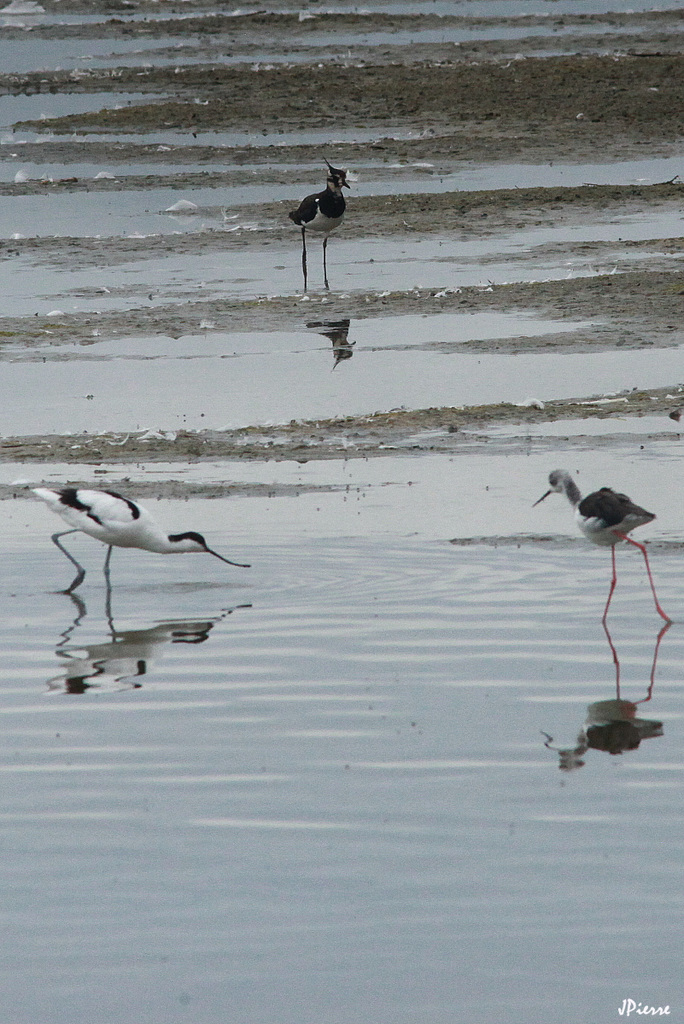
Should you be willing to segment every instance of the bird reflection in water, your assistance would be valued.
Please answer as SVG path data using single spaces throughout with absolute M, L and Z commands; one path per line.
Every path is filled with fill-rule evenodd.
M 547 737 L 544 746 L 559 753 L 559 769 L 568 773 L 585 765 L 584 756 L 589 749 L 596 749 L 614 755 L 637 749 L 643 740 L 663 736 L 663 722 L 637 717 L 638 706 L 652 700 L 658 657 L 662 639 L 673 623 L 669 622 L 664 624 L 657 636 L 646 695 L 638 701 L 630 701 L 622 698 L 621 693 L 619 657 L 605 620 L 603 626 L 612 653 L 616 674 L 616 697 L 592 703 L 588 706 L 586 720 L 578 735 L 576 746 L 567 748 L 553 747 L 553 738 L 546 733 L 541 734 Z
M 350 319 L 342 319 L 320 322 L 316 321 L 306 323 L 307 327 L 326 337 L 331 341 L 334 361 L 333 370 L 337 367 L 338 363 L 351 358 L 353 354 L 353 348 L 356 342 L 349 342 L 348 337 L 350 325 Z
M 47 681 L 48 690 L 81 695 L 94 688 L 120 690 L 141 688 L 140 678 L 147 674 L 152 665 L 161 656 L 163 647 L 168 644 L 199 644 L 205 642 L 214 626 L 239 608 L 247 608 L 251 605 L 239 605 L 226 609 L 212 618 L 201 620 L 170 620 L 157 622 L 153 626 L 141 629 L 117 630 L 112 622 L 110 599 L 107 604 L 107 616 L 111 638 L 100 643 L 81 645 L 73 642 L 74 634 L 87 614 L 85 603 L 80 596 L 73 594 L 68 595 L 78 611 L 75 619 L 63 632 L 55 650 L 56 656 L 62 660 L 62 671 Z

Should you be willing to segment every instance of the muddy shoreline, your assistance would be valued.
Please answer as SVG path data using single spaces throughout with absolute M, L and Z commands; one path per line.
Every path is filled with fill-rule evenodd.
M 457 452 L 486 444 L 489 450 L 507 450 L 518 441 L 496 442 L 486 435 L 478 436 L 478 430 L 496 424 L 527 426 L 563 420 L 609 419 L 617 413 L 621 418 L 649 416 L 662 417 L 662 436 L 670 438 L 678 432 L 678 425 L 670 416 L 684 401 L 684 384 L 674 393 L 668 388 L 624 392 L 608 400 L 602 397 L 543 402 L 534 400 L 522 405 L 503 404 L 472 407 L 452 407 L 412 410 L 396 410 L 372 415 L 244 428 L 223 431 L 171 432 L 169 436 L 155 436 L 151 431 L 123 434 L 47 436 L 4 439 L 0 448 L 0 462 L 51 462 L 97 465 L 149 462 L 254 461 L 300 461 L 367 458 L 392 454 L 414 455 L 426 452 Z M 417 436 L 429 430 L 433 435 L 427 440 Z M 559 446 L 559 438 L 553 438 L 552 445 Z
M 230 331 L 304 329 L 312 319 L 364 318 L 457 312 L 472 312 L 490 309 L 528 311 L 576 321 L 589 320 L 596 325 L 571 338 L 565 334 L 528 338 L 465 342 L 464 346 L 483 351 L 530 351 L 546 348 L 583 350 L 614 345 L 620 347 L 669 346 L 681 343 L 684 330 L 680 321 L 681 297 L 684 292 L 684 270 L 652 270 L 647 274 L 637 271 L 552 281 L 444 289 L 414 289 L 409 292 L 355 292 L 339 295 L 324 293 L 310 294 L 304 303 L 301 295 L 265 297 L 250 300 L 212 299 L 97 313 L 56 313 L 51 316 L 35 316 L 27 323 L 23 317 L 0 318 L 0 336 L 8 359 L 17 348 L 41 346 L 40 359 L 49 357 L 49 347 L 66 343 L 92 346 L 102 339 L 137 333 L 167 334 L 174 337 L 201 332 L 201 323 L 210 316 L 214 329 Z
M 285 13 L 205 17 L 201 6 L 177 8 L 194 12 L 194 19 L 168 17 L 132 25 L 117 19 L 115 4 L 110 19 L 96 26 L 98 37 L 164 39 L 182 26 L 188 48 L 230 46 L 237 56 L 268 40 L 283 53 L 309 57 L 306 63 L 183 64 L 184 47 L 175 66 L 116 66 L 0 74 L 0 95 L 102 93 L 103 111 L 18 122 L 0 150 L 0 159 L 63 164 L 103 161 L 114 168 L 129 165 L 113 178 L 27 176 L 0 184 L 0 197 L 17 198 L 171 189 L 191 198 L 198 187 L 217 191 L 256 183 L 273 187 L 274 199 L 259 205 L 226 205 L 239 223 L 151 236 L 76 237 L 69 234 L 7 238 L 0 243 L 0 260 L 24 259 L 36 266 L 114 267 L 148 258 L 239 251 L 288 252 L 296 262 L 298 238 L 286 216 L 292 204 L 277 198 L 279 188 L 308 183 L 321 160 L 321 146 L 292 137 L 312 127 L 330 133 L 333 158 L 343 166 L 361 165 L 364 182 L 381 182 L 381 194 L 350 196 L 349 214 L 339 235 L 365 240 L 443 238 L 447 260 L 463 240 L 492 238 L 493 252 L 480 258 L 485 279 L 487 261 L 496 259 L 496 238 L 526 228 L 572 226 L 637 217 L 672 216 L 672 228 L 664 238 L 550 243 L 529 253 L 530 262 L 548 254 L 592 268 L 565 279 L 463 287 L 456 275 L 448 288 L 314 290 L 310 293 L 200 298 L 192 290 L 141 304 L 138 283 L 114 291 L 129 307 L 96 311 L 74 312 L 51 313 L 0 317 L 2 359 L 60 360 L 62 345 L 90 346 L 96 359 L 98 341 L 134 336 L 193 335 L 207 322 L 226 332 L 304 330 L 314 320 L 500 310 L 521 311 L 590 325 L 572 332 L 458 344 L 460 352 L 586 352 L 682 345 L 681 309 L 684 275 L 677 262 L 684 248 L 679 226 L 683 186 L 678 178 L 650 184 L 415 191 L 402 190 L 402 175 L 439 178 L 479 161 L 495 164 L 601 161 L 679 155 L 684 143 L 684 56 L 679 50 L 681 12 L 664 12 L 515 20 L 530 35 L 462 44 L 399 41 L 402 32 L 479 28 L 478 19 L 318 14 L 310 18 Z M 610 406 L 592 406 L 589 394 L 558 403 L 536 395 L 544 408 L 501 406 L 380 411 L 373 415 L 217 432 L 175 432 L 175 440 L 120 434 L 39 437 L 25 431 L 0 442 L 0 460 L 15 462 L 97 463 L 250 459 L 266 460 L 368 457 L 401 446 L 401 451 L 450 450 L 475 443 L 466 432 L 493 423 L 527 424 L 611 414 Z M 667 388 L 634 390 L 620 397 L 620 416 L 662 415 L 664 434 L 680 381 Z M 330 104 L 328 50 L 316 37 L 324 30 L 356 33 L 334 70 L 335 104 Z M 84 25 L 33 25 L 39 38 L 94 38 L 95 28 Z M 539 28 L 559 32 L 560 48 L 575 40 L 576 52 L 522 58 L 540 45 Z M 215 132 L 253 131 L 251 145 L 217 144 Z M 368 142 L 333 140 L 341 124 L 373 133 Z M 140 101 L 117 109 L 105 107 L 111 91 L 136 94 Z M 438 442 L 425 446 L 411 438 L 425 429 L 445 432 Z M 135 174 L 135 164 L 153 160 L 165 169 L 160 175 Z M 387 32 L 388 44 L 369 47 L 363 32 Z M 220 224 L 220 209 L 198 208 L 198 213 Z M 61 11 L 89 11 L 88 5 L 72 4 Z M 167 132 L 168 145 L 147 136 Z M 594 52 L 601 30 L 605 52 Z M 282 146 L 263 136 L 282 134 Z
M 260 131 L 295 132 L 313 125 L 334 134 L 339 125 L 354 124 L 378 130 L 402 128 L 449 137 L 447 155 L 452 159 L 584 160 L 600 151 L 603 159 L 623 159 L 637 147 L 678 144 L 684 134 L 684 55 L 655 53 L 649 56 L 625 55 L 534 58 L 511 62 L 467 62 L 367 65 L 335 68 L 335 107 L 328 102 L 329 70 L 325 67 L 243 67 L 189 66 L 177 68 L 117 69 L 116 74 L 94 70 L 73 77 L 67 72 L 0 76 L 0 92 L 17 93 L 59 91 L 79 93 L 120 91 L 170 93 L 176 98 L 50 119 L 51 133 L 142 133 L 161 130 L 197 133 L 248 129 L 259 124 Z M 16 129 L 45 131 L 45 122 L 19 121 Z M 429 134 L 423 149 L 432 151 Z M 353 160 L 353 151 L 342 155 Z

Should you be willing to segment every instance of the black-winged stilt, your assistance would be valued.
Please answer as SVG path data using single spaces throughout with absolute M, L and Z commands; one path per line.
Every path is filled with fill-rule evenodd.
M 567 471 L 558 469 L 551 472 L 549 476 L 550 489 L 533 505 L 538 504 L 553 492 L 565 493 L 575 511 L 575 519 L 582 533 L 592 542 L 600 546 L 610 546 L 612 555 L 612 574 L 611 585 L 603 616 L 604 624 L 617 580 L 615 554 L 615 544 L 624 540 L 640 549 L 643 555 L 656 609 L 659 615 L 667 622 L 671 621 L 661 607 L 657 597 L 645 546 L 626 535 L 633 529 L 653 521 L 657 516 L 632 502 L 630 498 L 607 487 L 601 488 L 583 498 L 571 475 Z
M 133 548 L 159 553 L 206 552 L 229 564 L 241 567 L 250 567 L 245 564 L 231 561 L 209 548 L 202 534 L 192 531 L 175 534 L 167 534 L 163 532 L 147 509 L 137 503 L 115 492 L 80 489 L 66 487 L 56 490 L 45 488 L 32 488 L 33 492 L 73 528 L 52 535 L 52 540 L 77 569 L 77 575 L 64 593 L 70 594 L 84 581 L 86 569 L 59 543 L 59 537 L 81 531 L 108 545 L 104 568 L 107 576 L 113 546 Z
M 302 266 L 305 291 L 307 287 L 307 267 L 306 234 L 307 229 L 323 232 L 323 264 L 325 288 L 329 288 L 326 255 L 328 235 L 342 222 L 346 206 L 342 188 L 350 188 L 346 175 L 346 170 L 335 168 L 326 160 L 328 171 L 326 189 L 320 193 L 312 194 L 304 198 L 297 209 L 289 212 L 288 217 L 302 229 Z

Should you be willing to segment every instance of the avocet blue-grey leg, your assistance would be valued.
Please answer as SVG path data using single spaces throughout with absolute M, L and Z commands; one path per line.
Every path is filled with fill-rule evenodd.
M 81 585 L 86 575 L 86 571 L 70 552 L 59 542 L 59 538 L 63 536 L 78 532 L 78 529 L 73 529 L 56 533 L 51 536 L 52 541 L 77 569 L 77 575 L 69 586 L 62 592 L 66 594 L 71 594 L 75 589 Z

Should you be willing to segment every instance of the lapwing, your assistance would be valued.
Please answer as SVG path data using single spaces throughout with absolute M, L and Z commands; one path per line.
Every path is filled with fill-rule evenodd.
M 323 232 L 323 256 L 324 286 L 328 289 L 326 253 L 328 236 L 343 220 L 346 205 L 342 187 L 350 188 L 346 175 L 346 170 L 335 168 L 326 160 L 328 171 L 326 189 L 319 193 L 309 195 L 302 201 L 297 209 L 290 212 L 288 217 L 302 229 L 302 266 L 305 291 L 307 287 L 307 270 L 306 229 Z

